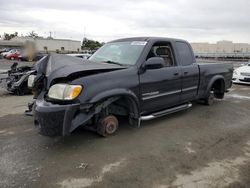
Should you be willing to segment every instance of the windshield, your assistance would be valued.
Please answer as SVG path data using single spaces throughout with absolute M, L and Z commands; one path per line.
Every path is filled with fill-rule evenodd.
M 108 43 L 106 44 L 102 47 L 88 59 L 98 62 L 114 63 L 118 63 L 122 65 L 134 65 L 137 61 L 143 49 L 147 42 L 143 41 L 128 41 L 124 42 L 118 42 Z

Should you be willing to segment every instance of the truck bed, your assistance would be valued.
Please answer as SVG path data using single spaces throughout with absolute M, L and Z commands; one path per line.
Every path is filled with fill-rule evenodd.
M 231 77 L 232 79 L 233 69 L 233 64 L 231 63 L 211 63 L 197 62 L 200 72 L 200 80 L 199 89 L 198 93 L 200 97 L 204 95 L 206 92 L 207 87 L 209 83 L 214 76 L 221 76 L 224 78 L 225 84 L 225 90 L 226 90 L 231 87 L 232 82 Z

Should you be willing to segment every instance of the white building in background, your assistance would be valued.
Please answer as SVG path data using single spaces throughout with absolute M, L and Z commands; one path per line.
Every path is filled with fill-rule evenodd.
M 6 48 L 10 48 L 14 49 L 14 48 L 18 49 L 23 48 L 23 43 L 21 42 L 16 41 L 4 40 L 0 40 L 0 49 Z
M 250 53 L 250 44 L 246 43 L 234 43 L 231 41 L 218 41 L 218 42 L 214 44 L 210 43 L 191 43 L 191 45 L 193 49 L 195 54 L 212 53 L 216 54 L 217 53 L 221 53 L 219 54 L 226 53 L 224 54 L 233 53 Z
M 24 44 L 24 46 L 29 43 L 31 43 L 33 44 L 36 51 L 43 52 L 58 52 L 62 53 L 79 52 L 81 49 L 81 41 L 72 40 L 66 39 L 59 39 L 45 38 L 37 37 L 39 38 L 25 37 L 15 37 L 10 40 Z

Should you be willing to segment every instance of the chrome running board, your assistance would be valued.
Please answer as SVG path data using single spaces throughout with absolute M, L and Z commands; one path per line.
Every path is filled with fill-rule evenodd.
M 143 116 L 141 116 L 140 120 L 143 121 L 145 121 L 153 119 L 169 114 L 174 113 L 179 111 L 188 109 L 188 108 L 192 107 L 192 103 L 189 103 L 185 104 L 171 108 L 163 110 L 163 111 L 156 112 L 149 115 Z

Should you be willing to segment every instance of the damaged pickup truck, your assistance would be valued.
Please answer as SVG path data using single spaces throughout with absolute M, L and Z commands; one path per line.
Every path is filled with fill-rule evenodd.
M 211 105 L 214 98 L 222 99 L 225 93 L 231 86 L 233 70 L 232 64 L 218 63 L 197 63 L 194 56 L 192 49 L 189 43 L 183 40 L 175 39 L 148 37 L 142 37 L 138 38 L 129 38 L 117 40 L 107 43 L 102 47 L 87 60 L 81 60 L 77 58 L 56 54 L 48 56 L 39 62 L 37 66 L 37 74 L 29 77 L 29 85 L 32 86 L 36 94 L 36 101 L 34 106 L 35 116 L 35 124 L 38 125 L 41 134 L 51 136 L 57 135 L 66 136 L 80 126 L 84 126 L 95 131 L 103 136 L 108 136 L 113 134 L 117 131 L 119 123 L 118 117 L 123 116 L 127 117 L 129 124 L 140 126 L 142 120 L 150 120 L 168 114 L 182 110 L 188 109 L 192 106 L 191 101 L 198 100 L 203 100 L 206 104 Z

